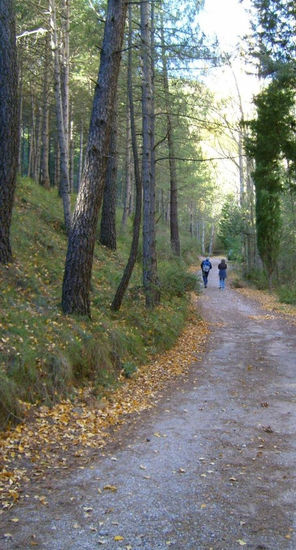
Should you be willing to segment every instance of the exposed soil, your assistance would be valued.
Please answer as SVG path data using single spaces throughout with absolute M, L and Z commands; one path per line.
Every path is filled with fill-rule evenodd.
M 231 550 L 243 547 L 256 550 L 295 549 L 295 488 L 296 435 L 295 398 L 296 343 L 295 325 L 275 314 L 269 315 L 257 304 L 229 288 L 218 290 L 217 262 L 213 262 L 208 285 L 199 301 L 202 316 L 209 321 L 212 331 L 203 360 L 193 365 L 188 376 L 168 388 L 155 408 L 141 414 L 118 431 L 116 443 L 108 444 L 89 465 L 74 470 L 63 477 L 51 475 L 38 484 L 38 493 L 28 490 L 28 498 L 0 518 L 0 547 L 4 549 L 93 550 L 101 546 L 113 550 L 123 548 L 133 550 L 150 549 Z

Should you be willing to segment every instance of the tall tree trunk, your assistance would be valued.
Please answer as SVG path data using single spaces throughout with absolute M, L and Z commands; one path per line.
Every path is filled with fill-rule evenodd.
M 132 151 L 131 132 L 130 109 L 129 103 L 128 101 L 126 111 L 126 144 L 125 167 L 125 191 L 123 211 L 121 225 L 122 229 L 125 230 L 127 222 L 128 217 L 130 213 L 131 203 L 132 177 L 132 169 L 133 171 L 132 162 Z
M 141 182 L 136 133 L 133 95 L 132 76 L 132 15 L 131 4 L 129 4 L 129 18 L 128 55 L 128 93 L 131 129 L 132 145 L 134 160 L 134 168 L 136 191 L 136 205 L 133 226 L 133 235 L 129 258 L 119 285 L 110 308 L 115 311 L 119 310 L 135 264 L 137 255 L 140 231 L 142 202 L 142 186 Z
M 106 179 L 104 189 L 102 211 L 100 229 L 100 243 L 112 250 L 116 250 L 116 201 L 117 181 L 118 163 L 117 140 L 117 100 L 115 100 L 114 109 L 112 117 L 112 125 L 109 154 L 107 164 Z
M 189 217 L 190 215 L 189 222 L 189 230 L 191 238 L 193 238 L 194 234 L 194 228 L 193 211 L 193 204 L 191 200 L 190 204 Z
M 51 33 L 51 43 L 54 60 L 54 73 L 55 77 L 54 82 L 56 106 L 57 125 L 58 137 L 60 152 L 60 161 L 61 165 L 60 169 L 61 175 L 60 187 L 63 202 L 65 226 L 68 233 L 71 226 L 71 213 L 69 187 L 69 166 L 68 157 L 67 130 L 65 129 L 63 107 L 62 89 L 61 82 L 59 55 L 59 49 L 57 35 L 56 12 L 55 0 L 49 0 L 50 25 Z
M 42 116 L 40 104 L 37 109 L 36 126 L 35 144 L 34 167 L 33 177 L 34 181 L 39 182 L 40 174 L 41 149 L 42 127 Z
M 80 129 L 80 136 L 79 163 L 78 178 L 77 191 L 79 191 L 80 187 L 81 177 L 82 179 L 83 160 L 83 150 L 84 136 L 83 121 L 81 118 Z
M 28 172 L 27 173 L 28 177 L 33 178 L 34 176 L 34 170 L 35 148 L 36 125 L 35 100 L 34 95 L 31 89 L 31 130 L 30 132 L 29 151 Z
M 95 91 L 85 162 L 81 185 L 76 204 L 68 245 L 63 285 L 62 306 L 65 313 L 76 313 L 90 316 L 90 285 L 99 208 L 100 208 L 105 180 L 112 122 L 112 114 L 116 95 L 127 6 L 126 0 L 108 0 L 107 13 L 98 79 Z
M 61 17 L 62 38 L 60 62 L 61 86 L 62 103 L 63 111 L 65 142 L 67 152 L 67 156 L 69 175 L 69 190 L 71 193 L 70 170 L 70 112 L 69 89 L 70 56 L 70 46 L 69 42 L 70 36 L 70 0 L 62 0 L 61 5 L 62 10 Z
M 153 122 L 154 118 L 153 107 L 153 74 L 151 62 L 152 57 L 151 46 L 151 8 L 149 2 L 141 0 L 141 30 L 142 52 L 143 76 L 142 88 L 143 144 L 142 170 L 143 190 L 143 281 L 146 300 L 146 307 L 152 308 L 159 303 L 160 299 L 159 285 L 157 274 L 156 243 L 155 234 L 155 187 L 152 145 L 154 140 L 153 137 Z
M 209 249 L 209 254 L 210 256 L 213 254 L 214 234 L 215 236 L 215 225 L 212 221 L 211 228 L 210 238 Z
M 47 33 L 45 42 L 44 63 L 43 89 L 42 112 L 42 127 L 41 150 L 40 175 L 40 184 L 46 188 L 46 189 L 50 189 L 49 161 L 49 65 L 50 61 L 49 56 L 49 50 L 50 44 L 49 33 Z
M 206 251 L 205 246 L 205 221 L 206 220 L 202 219 L 202 226 L 201 243 L 201 250 L 203 255 L 205 255 Z
M 18 107 L 17 90 L 18 86 L 17 67 L 15 24 L 14 2 L 11 0 L 1 0 L 0 5 L 0 263 L 7 263 L 12 260 L 12 254 L 10 242 L 10 229 L 15 188 L 18 156 Z
M 74 137 L 73 126 L 74 124 L 72 118 L 72 113 L 71 111 L 70 123 L 69 144 L 69 180 L 70 192 L 72 193 L 74 189 Z
M 60 150 L 58 142 L 55 142 L 55 155 L 54 168 L 55 166 L 54 173 L 54 185 L 58 188 L 59 188 L 60 180 Z
M 22 63 L 22 59 L 19 55 L 19 77 L 18 96 L 19 105 L 18 103 L 19 120 L 18 129 L 19 129 L 18 140 L 18 166 L 17 170 L 20 175 L 22 174 L 22 130 L 23 108 L 23 84 Z
M 167 135 L 169 159 L 170 181 L 170 233 L 171 249 L 176 256 L 180 256 L 180 244 L 178 220 L 178 201 L 177 180 L 177 176 L 175 155 L 172 120 L 170 112 L 170 100 L 167 61 L 165 52 L 164 29 L 163 17 L 161 17 L 161 41 L 162 61 L 163 81 L 167 123 Z

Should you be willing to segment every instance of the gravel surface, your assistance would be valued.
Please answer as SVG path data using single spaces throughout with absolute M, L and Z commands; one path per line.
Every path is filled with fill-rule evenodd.
M 295 326 L 275 315 L 268 314 L 255 303 L 228 288 L 223 291 L 218 289 L 217 261 L 214 266 L 209 277 L 209 285 L 199 302 L 203 317 L 209 321 L 212 332 L 202 361 L 192 365 L 190 374 L 167 391 L 154 409 L 141 414 L 118 432 L 116 442 L 106 447 L 90 465 L 59 477 L 46 479 L 38 489 L 49 503 L 45 506 L 32 496 L 0 518 L 0 547 L 4 549 L 93 550 L 97 548 L 137 550 L 172 549 L 204 550 L 261 549 L 296 549 L 295 518 L 295 460 L 296 454 L 295 387 L 296 347 Z

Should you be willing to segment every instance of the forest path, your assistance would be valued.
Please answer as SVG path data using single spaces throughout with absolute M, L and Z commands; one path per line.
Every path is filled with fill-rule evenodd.
M 43 489 L 48 505 L 44 506 L 32 498 L 16 506 L 1 519 L 0 547 L 4 549 L 91 550 L 98 548 L 137 550 L 146 549 L 229 550 L 241 548 L 279 550 L 296 548 L 294 529 L 296 505 L 295 463 L 296 459 L 295 381 L 296 351 L 295 326 L 275 315 L 266 314 L 257 304 L 228 288 L 224 291 L 218 289 L 217 264 L 215 260 L 207 288 L 199 301 L 203 316 L 210 324 L 212 331 L 203 361 L 193 365 L 187 379 L 177 382 L 163 397 L 155 409 L 140 414 L 137 422 L 120 428 L 116 444 L 107 445 L 103 456 L 84 469 L 78 469 L 62 479 L 48 480 Z M 14 538 L 3 538 L 3 534 L 11 533 Z

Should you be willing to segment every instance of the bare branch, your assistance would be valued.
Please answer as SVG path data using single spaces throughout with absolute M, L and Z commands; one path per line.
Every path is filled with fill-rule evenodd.
M 16 36 L 17 40 L 18 40 L 26 36 L 29 36 L 35 34 L 39 35 L 37 34 L 43 35 L 47 33 L 48 31 L 48 29 L 42 28 L 41 26 L 41 28 L 30 31 L 25 31 L 21 34 Z

